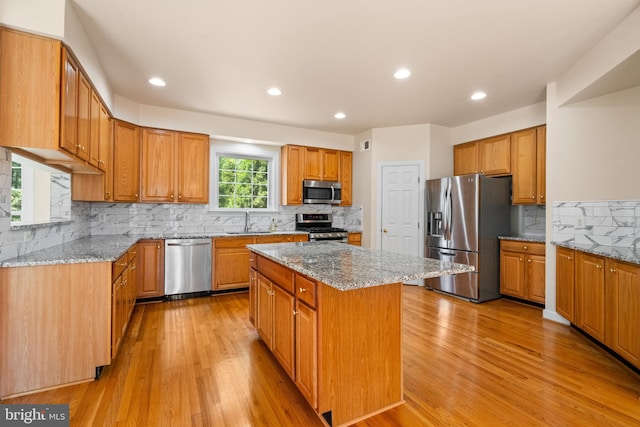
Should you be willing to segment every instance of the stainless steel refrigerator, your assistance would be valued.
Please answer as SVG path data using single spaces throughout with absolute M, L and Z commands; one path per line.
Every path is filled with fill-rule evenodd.
M 510 235 L 510 207 L 511 177 L 492 178 L 477 174 L 473 174 L 430 180 L 426 184 L 426 256 L 444 261 L 473 265 L 476 272 L 447 276 L 425 280 L 425 285 L 430 288 L 459 296 L 474 302 L 480 302 L 499 298 L 499 235 Z

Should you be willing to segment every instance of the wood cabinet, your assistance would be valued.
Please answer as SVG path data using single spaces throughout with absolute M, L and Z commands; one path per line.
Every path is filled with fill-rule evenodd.
M 350 425 L 365 416 L 400 403 L 402 398 L 401 317 L 402 283 L 345 291 L 341 291 L 314 280 L 253 252 L 252 269 L 256 275 L 255 325 L 261 338 L 319 416 L 330 418 L 334 425 Z M 374 321 L 382 318 L 384 322 Z
M 574 311 L 575 297 L 575 278 L 574 276 L 575 254 L 573 250 L 560 247 L 556 247 L 556 312 L 561 315 L 571 322 L 575 323 Z
M 476 141 L 474 141 L 454 146 L 454 175 L 459 175 L 479 173 L 489 176 L 509 175 L 511 172 L 511 145 L 510 135 L 507 134 Z
M 82 72 L 79 72 L 78 82 L 77 117 L 77 141 L 75 155 L 83 161 L 89 161 L 89 153 L 91 141 L 90 125 L 91 123 L 91 108 L 92 88 L 90 82 Z
M 501 240 L 500 245 L 500 293 L 540 304 L 545 304 L 545 247 L 543 243 L 515 241 L 516 240 Z
M 137 299 L 156 298 L 164 295 L 164 240 L 142 240 L 137 244 L 138 250 L 138 276 Z
M 341 184 L 341 200 L 340 206 L 352 206 L 352 174 L 353 168 L 352 164 L 353 152 L 341 151 L 339 153 L 339 173 L 338 180 Z
M 640 368 L 640 265 L 625 262 L 576 250 L 558 247 L 556 268 L 557 312 L 588 334 L 608 347 L 633 365 Z
M 605 344 L 634 365 L 640 368 L 640 266 L 610 259 L 605 259 Z
M 113 201 L 136 202 L 139 200 L 140 169 L 140 135 L 139 126 L 119 120 L 114 120 L 113 161 Z
M 78 114 L 79 116 L 78 102 L 79 80 L 80 70 L 78 65 L 67 49 L 62 49 L 62 61 L 61 102 L 61 112 L 62 118 L 60 132 L 60 147 L 70 153 L 75 155 L 77 151 L 78 139 Z
M 513 178 L 512 184 L 513 192 L 513 204 L 545 204 L 545 195 L 544 197 L 546 178 L 545 150 L 546 144 L 546 126 L 528 129 L 513 133 L 512 144 Z
M 604 313 L 605 309 L 604 266 L 604 258 L 600 256 L 592 255 L 581 252 L 576 252 L 576 259 L 575 294 L 576 302 L 576 325 L 583 330 L 598 340 L 604 343 L 605 329 L 605 318 Z
M 137 249 L 135 244 L 128 252 L 123 255 L 113 263 L 112 272 L 112 314 L 111 319 L 112 323 L 111 332 L 111 357 L 115 358 L 127 328 L 135 303 L 137 292 Z
M 348 243 L 353 245 L 360 246 L 361 246 L 361 239 L 362 233 L 358 232 L 349 232 L 348 235 Z
M 313 180 L 338 181 L 342 183 L 342 199 L 341 206 L 350 206 L 352 202 L 352 152 L 292 145 L 286 145 L 281 148 L 281 205 L 301 205 L 303 200 L 302 189 L 302 181 L 306 179 Z
M 159 129 L 143 128 L 142 132 L 141 153 L 141 173 L 142 191 L 141 202 L 165 202 L 208 203 L 209 161 L 209 139 L 207 135 L 184 133 Z

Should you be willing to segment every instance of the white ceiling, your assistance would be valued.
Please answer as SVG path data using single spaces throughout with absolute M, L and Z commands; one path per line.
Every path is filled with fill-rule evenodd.
M 545 84 L 555 80 L 640 4 L 640 0 L 225 0 L 72 0 L 73 6 L 101 62 L 114 93 L 139 103 L 354 135 L 370 128 L 426 123 L 456 126 L 545 100 Z M 408 80 L 394 80 L 393 73 L 400 67 L 409 67 L 413 73 Z M 151 87 L 147 82 L 151 76 L 160 76 L 168 82 L 165 88 Z M 468 98 L 476 90 L 486 91 L 489 97 L 477 103 Z M 270 97 L 265 90 L 276 85 L 284 91 L 280 97 Z M 342 110 L 348 117 L 339 121 L 332 116 Z

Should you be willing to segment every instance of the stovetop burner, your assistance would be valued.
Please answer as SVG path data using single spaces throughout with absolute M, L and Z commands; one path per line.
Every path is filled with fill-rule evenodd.
M 321 235 L 324 237 L 328 237 L 330 232 L 334 234 L 329 237 L 336 238 L 340 238 L 344 237 L 348 234 L 346 229 L 333 227 L 332 224 L 332 214 L 296 214 L 296 230 L 301 231 L 308 232 L 311 238 L 316 237 L 313 235 Z

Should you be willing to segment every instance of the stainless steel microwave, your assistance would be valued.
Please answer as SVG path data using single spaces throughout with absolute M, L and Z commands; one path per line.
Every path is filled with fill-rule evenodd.
M 305 180 L 303 182 L 303 204 L 341 204 L 341 183 L 337 182 L 329 181 Z

